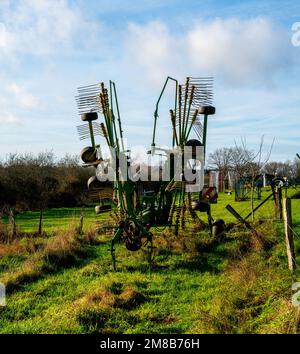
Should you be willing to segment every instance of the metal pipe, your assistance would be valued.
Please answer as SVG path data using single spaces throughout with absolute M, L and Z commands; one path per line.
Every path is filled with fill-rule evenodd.
M 208 117 L 205 113 L 204 117 L 203 132 L 202 142 L 204 149 L 204 163 L 205 161 L 206 148 L 206 144 L 207 128 L 207 123 Z
M 189 77 L 187 77 L 186 80 L 185 92 L 184 103 L 183 117 L 182 121 L 182 125 L 181 142 L 184 143 L 184 135 L 185 123 L 186 125 L 185 120 L 187 119 L 186 116 L 186 109 L 188 97 L 189 80 Z
M 177 146 L 178 144 L 178 140 L 176 128 L 176 118 L 173 110 L 170 110 L 171 122 L 172 122 L 173 130 L 173 142 L 175 139 Z
M 169 81 L 169 80 L 173 80 L 176 84 L 176 94 L 177 92 L 178 81 L 177 80 L 173 78 L 168 76 L 165 82 L 162 90 L 158 99 L 155 110 L 154 115 L 154 125 L 153 132 L 152 145 L 151 143 L 152 149 L 152 153 L 154 153 L 155 141 L 156 129 L 158 114 L 158 109 L 160 101 L 167 85 Z
M 92 147 L 95 148 L 95 142 L 93 129 L 92 122 L 90 121 L 88 122 L 90 134 Z
M 181 104 L 182 96 L 182 87 L 180 84 L 178 90 L 178 94 L 179 110 L 179 123 L 178 121 L 179 129 L 179 144 L 181 144 L 181 112 L 182 108 Z
M 119 107 L 117 95 L 116 88 L 116 86 L 114 82 L 112 82 L 114 93 L 115 101 L 117 110 L 118 122 L 120 135 L 122 150 L 124 151 L 123 134 L 123 132 L 121 122 Z
M 188 139 L 189 135 L 194 124 L 196 120 L 198 114 L 198 110 L 196 109 L 193 116 L 192 121 L 190 125 L 189 129 L 186 135 L 186 139 Z M 186 141 L 185 142 L 186 144 Z
M 194 96 L 194 94 L 195 86 L 192 86 L 191 91 L 189 102 L 188 110 L 186 119 L 186 123 L 184 129 L 184 137 L 185 141 L 183 142 L 186 142 L 186 140 L 188 137 L 188 135 L 186 135 L 188 124 L 189 117 L 192 104 Z

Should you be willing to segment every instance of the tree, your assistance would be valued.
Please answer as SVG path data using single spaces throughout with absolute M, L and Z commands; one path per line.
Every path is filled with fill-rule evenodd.
M 218 170 L 223 176 L 223 189 L 225 189 L 225 181 L 228 177 L 228 174 L 231 169 L 232 155 L 232 148 L 219 148 L 209 155 L 209 159 L 208 162 L 212 167 L 216 167 Z
M 247 172 L 251 179 L 251 203 L 252 219 L 252 223 L 254 220 L 254 198 L 255 182 L 256 178 L 262 171 L 268 162 L 270 158 L 274 143 L 275 139 L 274 138 L 270 148 L 267 154 L 263 157 L 264 136 L 262 136 L 261 139 L 258 151 L 255 154 L 253 151 L 249 151 L 247 148 L 245 139 L 241 139 L 242 146 L 241 148 L 247 160 L 245 167 Z

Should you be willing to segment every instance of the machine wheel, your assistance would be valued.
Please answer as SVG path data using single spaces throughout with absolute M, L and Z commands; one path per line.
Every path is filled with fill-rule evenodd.
M 216 220 L 215 220 L 212 225 L 212 236 L 217 239 L 217 240 L 222 241 L 225 239 L 225 231 L 226 229 L 224 220 L 220 219 Z
M 85 147 L 81 152 L 81 158 L 84 163 L 92 163 L 97 161 L 97 150 L 95 148 L 91 147 Z
M 87 112 L 89 113 L 85 113 L 81 114 L 81 120 L 84 121 L 93 121 L 98 119 L 98 115 L 97 112 Z
M 214 115 L 215 113 L 215 107 L 211 106 L 200 106 L 198 110 L 199 114 L 208 115 Z

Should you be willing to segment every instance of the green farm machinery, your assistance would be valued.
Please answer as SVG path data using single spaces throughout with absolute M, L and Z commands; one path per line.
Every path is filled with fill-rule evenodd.
M 100 199 L 101 203 L 95 209 L 97 213 L 110 212 L 115 224 L 110 250 L 114 269 L 116 268 L 115 244 L 122 242 L 129 251 L 135 251 L 147 246 L 148 260 L 151 267 L 153 255 L 153 228 L 173 227 L 176 236 L 180 228 L 186 229 L 185 217 L 188 213 L 193 222 L 201 222 L 198 216 L 197 211 L 206 213 L 210 232 L 214 230 L 209 201 L 200 201 L 199 197 L 203 184 L 204 167 L 208 117 L 216 112 L 212 104 L 212 78 L 187 78 L 184 84 L 180 85 L 176 79 L 168 77 L 165 82 L 155 108 L 154 117 L 154 125 L 150 156 L 158 155 L 163 158 L 163 172 L 158 181 L 152 182 L 156 187 L 151 190 L 139 190 L 137 180 L 132 178 L 130 151 L 124 149 L 123 132 L 115 83 L 110 80 L 108 89 L 102 83 L 78 88 L 76 99 L 80 116 L 83 124 L 77 127 L 80 139 L 90 139 L 91 146 L 84 148 L 81 153 L 81 158 L 85 166 L 94 166 L 97 174 L 88 180 L 88 188 L 93 196 Z M 160 103 L 166 88 L 169 84 L 174 84 L 174 105 L 170 111 L 170 128 L 172 143 L 172 148 L 164 149 L 157 146 L 156 133 L 158 122 Z M 103 144 L 96 144 L 96 136 L 101 136 L 109 150 L 109 157 L 105 158 L 103 152 Z M 99 115 L 103 116 L 102 122 L 98 123 Z M 197 138 L 192 138 L 193 133 Z

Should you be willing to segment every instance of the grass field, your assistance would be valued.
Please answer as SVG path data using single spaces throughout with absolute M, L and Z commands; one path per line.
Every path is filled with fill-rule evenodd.
M 260 233 L 264 234 L 264 240 L 254 240 L 252 234 L 239 227 L 229 231 L 226 242 L 218 243 L 211 239 L 206 232 L 197 232 L 175 238 L 171 232 L 155 233 L 154 244 L 157 248 L 152 273 L 148 272 L 145 252 L 130 253 L 121 245 L 117 246 L 118 272 L 113 272 L 109 250 L 109 235 L 90 236 L 95 219 L 92 208 L 85 208 L 85 232 L 89 237 L 78 238 L 73 231 L 79 217 L 80 209 L 52 209 L 45 212 L 44 229 L 55 235 L 47 238 L 24 238 L 9 245 L 0 246 L 0 280 L 8 285 L 7 306 L 0 309 L 0 333 L 291 333 L 300 332 L 298 312 L 291 305 L 291 284 L 300 279 L 297 271 L 293 276 L 288 272 L 282 224 L 277 221 L 269 221 L 257 226 Z M 234 218 L 224 208 L 228 202 L 245 217 L 250 210 L 250 201 L 235 203 L 233 195 L 220 194 L 219 203 L 212 206 L 213 218 L 222 218 L 227 222 L 235 222 Z M 37 228 L 39 213 L 25 213 L 17 216 L 17 225 L 22 231 L 33 232 Z M 294 230 L 300 235 L 300 199 L 292 199 Z M 273 219 L 273 201 L 268 201 L 256 215 L 257 219 Z M 300 243 L 295 235 L 298 264 Z M 263 198 L 270 192 L 264 191 Z
M 46 210 L 43 214 L 43 232 L 51 233 L 60 229 L 67 229 L 71 223 L 75 223 L 74 224 L 78 223 L 80 216 L 81 208 L 52 208 Z M 38 231 L 40 212 L 38 211 L 32 211 L 19 214 L 15 217 L 18 229 L 21 232 L 33 233 Z M 84 207 L 84 217 L 86 224 L 93 222 L 96 220 L 94 207 Z M 97 220 L 106 219 L 108 215 L 104 214 L 100 214 L 97 218 Z M 7 217 L 3 219 L 5 223 L 8 223 L 8 219 Z

